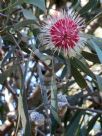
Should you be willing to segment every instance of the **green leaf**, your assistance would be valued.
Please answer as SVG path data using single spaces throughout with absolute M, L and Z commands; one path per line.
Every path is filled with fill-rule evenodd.
M 90 20 L 88 20 L 87 24 L 91 24 L 89 23 L 91 22 L 97 18 L 100 18 L 102 15 L 102 9 L 96 9 L 96 10 L 90 13 L 89 14 Z
M 99 45 L 99 47 L 102 51 L 102 38 L 97 37 L 93 37 L 92 41 L 93 39 L 93 43 L 94 41 L 98 47 Z
M 71 68 L 70 59 L 69 58 L 65 60 L 65 65 L 62 71 L 61 76 L 62 80 L 64 77 L 69 78 L 71 75 Z
M 81 6 L 80 5 L 80 0 L 72 0 L 72 7 L 73 9 L 78 11 L 79 10 Z
M 13 27 L 14 27 L 14 30 L 20 30 L 21 28 L 32 24 L 35 25 L 35 24 L 38 25 L 34 20 L 33 18 L 33 20 L 29 19 L 27 20 L 25 20 L 15 24 Z
M 88 126 L 86 135 L 89 135 L 90 130 L 91 131 L 95 124 L 99 116 L 97 115 L 93 117 L 89 122 L 87 126 Z
M 66 75 L 67 71 L 67 66 L 65 65 L 62 71 L 61 76 L 62 80 Z
M 70 58 L 66 59 L 66 63 L 67 71 L 66 76 L 67 78 L 71 76 L 71 68 L 70 59 L 68 59 Z
M 78 128 L 76 132 L 75 136 L 85 136 L 87 135 L 83 135 L 81 129 L 83 125 L 83 122 L 85 118 L 85 113 L 81 118 L 81 120 L 78 126 Z M 84 112 L 83 111 L 83 113 L 84 113 Z M 84 133 L 85 133 L 85 132 L 84 131 Z
M 75 114 L 72 118 L 69 125 L 68 125 L 66 129 L 65 136 L 75 136 L 76 133 L 79 128 L 78 128 L 80 120 L 83 114 L 83 112 L 79 112 L 81 111 L 75 113 Z
M 90 10 L 94 9 L 97 5 L 99 1 L 100 0 L 89 0 L 89 1 L 84 7 L 83 6 L 79 12 L 81 15 L 84 14 Z M 93 5 L 93 3 L 94 3 L 94 4 Z
M 99 90 L 102 91 L 102 77 L 101 77 L 97 75 L 96 76 L 97 82 Z
M 53 69 L 52 74 L 51 87 L 51 123 L 52 121 L 51 127 L 51 131 L 53 132 L 51 132 L 53 135 L 54 131 L 52 130 L 55 130 L 55 125 L 56 123 L 60 123 L 60 120 L 58 114 L 58 108 L 57 95 L 57 89 L 55 77 L 54 68 L 53 59 L 52 61 L 52 65 Z
M 86 130 L 86 126 L 83 126 L 80 130 L 80 136 L 86 136 L 87 131 Z M 78 134 L 78 136 L 79 136 L 79 135 Z
M 72 0 L 72 6 L 74 6 L 78 3 L 80 3 L 80 0 Z
M 98 47 L 100 46 L 96 45 L 96 43 L 92 40 L 90 40 L 91 43 L 93 47 L 96 52 L 101 63 L 102 65 L 102 50 Z
M 39 58 L 39 60 L 43 61 L 50 60 L 52 58 L 48 55 L 45 55 L 40 52 L 39 50 L 34 47 L 33 50 L 34 50 L 34 54 Z
M 27 100 L 27 96 L 25 88 L 25 83 L 27 72 L 28 65 L 29 61 L 28 60 L 25 64 L 25 69 L 22 80 L 22 84 L 20 94 L 18 100 L 18 111 L 19 115 L 21 118 L 22 125 L 24 129 L 24 136 L 32 135 L 31 134 L 31 128 L 29 120 L 28 109 Z M 22 76 L 22 72 L 21 70 L 21 74 Z
M 56 81 L 55 81 L 55 77 L 52 77 L 52 81 L 51 81 L 51 113 L 52 113 L 52 115 L 53 115 L 57 122 L 59 122 L 59 117 L 58 117 L 57 87 L 56 87 Z M 54 74 L 54 73 L 53 73 Z M 54 75 L 53 76 L 54 76 Z
M 94 63 L 100 63 L 100 62 L 96 54 L 84 51 L 82 51 L 82 53 L 83 57 L 89 61 L 93 62 Z M 93 58 L 94 58 L 94 59 L 93 60 Z
M 36 20 L 37 19 L 33 14 L 31 10 L 23 9 L 22 9 L 24 17 L 27 19 L 32 20 Z
M 51 114 L 50 118 L 51 116 L 51 134 L 53 135 L 56 131 L 58 124 L 58 122 L 55 118 L 55 112 L 54 114 L 52 110 Z
M 46 7 L 45 9 L 45 1 L 43 0 L 22 0 L 25 2 L 29 4 L 34 4 L 32 5 L 36 6 L 42 10 L 45 11 Z
M 25 95 L 22 96 L 20 93 L 18 100 L 18 111 L 20 115 L 23 128 L 24 128 L 24 136 L 29 136 L 31 133 L 30 129 L 31 131 L 30 126 L 29 120 L 27 107 L 27 103 Z
M 86 88 L 87 86 L 87 84 L 85 80 L 81 74 L 76 68 L 76 67 L 73 66 L 73 63 L 71 66 L 71 71 L 74 78 L 78 85 L 82 88 Z
M 91 79 L 95 79 L 96 78 L 94 74 L 92 72 L 87 66 L 88 65 L 83 64 L 81 61 L 76 58 L 72 58 L 72 60 L 71 60 L 73 65 L 78 68 L 85 73 L 91 77 L 93 78 Z
M 0 103 L 0 113 L 3 113 L 4 109 L 4 106 L 1 100 Z

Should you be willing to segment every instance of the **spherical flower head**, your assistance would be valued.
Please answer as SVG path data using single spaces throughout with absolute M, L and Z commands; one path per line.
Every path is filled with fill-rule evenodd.
M 59 93 L 58 95 L 57 93 L 58 106 L 58 113 L 60 117 L 63 117 L 65 114 L 67 110 L 68 103 L 67 98 L 67 96 L 62 94 L 63 93 Z
M 62 94 L 63 93 L 59 93 L 57 96 L 58 102 L 58 108 L 61 109 L 66 106 L 68 105 L 67 96 Z
M 62 52 L 66 56 L 73 57 L 71 56 L 76 56 L 76 54 L 80 54 L 80 53 L 83 48 L 85 44 L 86 40 L 81 33 L 82 33 L 83 28 L 85 27 L 84 22 L 84 20 L 77 14 L 79 13 L 75 13 L 72 9 L 68 9 L 68 11 L 59 11 L 61 12 L 56 11 L 55 14 L 56 15 L 49 16 L 44 22 L 44 23 L 41 28 L 41 32 L 39 36 L 41 41 L 42 45 L 46 45 L 47 47 L 48 48 L 56 50 L 54 51 Z
M 34 122 L 36 124 L 34 125 L 40 126 L 44 125 L 45 118 L 43 114 L 39 113 L 40 112 L 33 111 L 32 113 L 31 111 L 30 118 L 31 122 Z

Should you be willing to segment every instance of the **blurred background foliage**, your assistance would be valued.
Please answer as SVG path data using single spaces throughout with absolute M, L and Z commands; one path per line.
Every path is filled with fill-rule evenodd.
M 0 0 L 0 136 L 48 136 L 52 135 L 57 136 L 102 136 L 102 1 L 100 0 Z M 84 35 L 87 39 L 87 44 L 81 55 L 74 58 L 67 59 L 61 54 L 58 55 L 57 51 L 53 56 L 52 50 L 46 50 L 44 46 L 40 46 L 40 41 L 39 43 L 38 37 L 40 25 L 43 21 L 47 14 L 51 12 L 56 9 L 66 8 L 71 7 L 77 12 L 85 19 L 86 24 L 85 33 Z

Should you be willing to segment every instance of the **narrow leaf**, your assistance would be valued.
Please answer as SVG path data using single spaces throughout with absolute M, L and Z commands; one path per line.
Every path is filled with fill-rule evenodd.
M 52 61 L 52 65 L 53 69 L 52 74 L 51 87 L 51 123 L 52 121 L 51 128 L 51 133 L 53 134 L 55 130 L 56 124 L 60 123 L 60 120 L 58 114 L 58 108 L 57 95 L 57 90 L 55 76 L 54 69 L 53 58 Z
M 23 74 L 22 82 L 21 80 L 22 84 L 21 89 L 18 101 L 18 108 L 19 114 L 21 118 L 22 125 L 24 130 L 24 136 L 32 135 L 31 134 L 31 129 L 29 119 L 28 112 L 27 97 L 26 91 L 25 88 L 25 84 L 26 80 L 27 70 L 29 62 L 28 61 L 25 63 L 25 67 L 24 74 L 22 71 L 21 70 L 21 75 L 22 77 L 22 72 Z
M 37 23 L 35 23 L 34 19 L 33 20 L 31 19 L 27 19 L 29 20 L 25 20 L 15 24 L 14 26 L 14 30 L 19 30 L 23 27 L 33 24 L 33 25 L 36 24 L 37 25 Z
M 89 0 L 89 1 L 79 12 L 81 15 L 84 14 L 90 10 L 95 8 L 97 5 L 99 0 Z M 94 4 L 93 5 L 93 3 L 94 3 Z
M 83 64 L 81 61 L 76 58 L 73 58 L 72 60 L 72 64 L 76 67 L 78 68 L 85 73 L 94 79 L 96 78 L 92 71 L 86 66 L 88 65 Z
M 87 52 L 86 51 L 82 51 L 82 54 L 84 58 L 94 63 L 100 63 L 100 62 L 96 54 Z M 93 58 L 94 58 L 94 59 L 93 60 Z
M 22 0 L 25 2 L 29 4 L 34 4 L 32 5 L 36 6 L 44 11 L 45 11 L 45 1 L 43 0 Z
M 76 112 L 72 119 L 71 120 L 69 125 L 67 126 L 65 136 L 75 136 L 76 133 L 79 125 L 80 120 L 83 114 L 83 112 Z
M 102 65 L 102 51 L 99 47 L 99 46 L 96 45 L 94 41 L 93 43 L 93 40 L 90 40 L 98 56 L 101 63 Z
M 29 136 L 31 134 L 30 127 L 29 119 L 28 114 L 27 105 L 26 98 L 23 94 L 23 97 L 20 93 L 18 101 L 18 111 L 21 117 L 21 120 L 24 131 L 24 136 Z
M 71 67 L 71 71 L 74 78 L 78 85 L 82 88 L 86 88 L 87 86 L 87 84 L 85 80 L 79 71 L 74 67 L 73 68 L 73 64 Z
M 23 9 L 22 9 L 24 17 L 27 19 L 34 20 L 36 20 L 36 18 L 33 14 L 31 10 Z
M 89 135 L 90 130 L 91 131 L 95 124 L 99 116 L 97 115 L 93 117 L 89 122 L 87 126 L 88 126 L 87 133 L 86 135 Z
M 99 90 L 102 91 L 102 77 L 101 77 L 97 75 L 96 76 L 97 82 Z

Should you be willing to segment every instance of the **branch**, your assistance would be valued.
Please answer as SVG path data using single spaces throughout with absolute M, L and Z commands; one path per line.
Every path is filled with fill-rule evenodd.
M 36 131 L 43 136 L 46 136 L 40 129 L 36 128 Z
M 75 106 L 67 105 L 68 107 L 68 109 L 74 110 L 78 110 L 87 111 L 94 112 L 98 114 L 102 114 L 102 110 L 97 110 L 88 108 L 84 108 Z
M 17 100 L 17 95 L 13 89 L 7 81 L 6 80 L 4 84 L 9 91 L 13 96 L 14 99 Z

